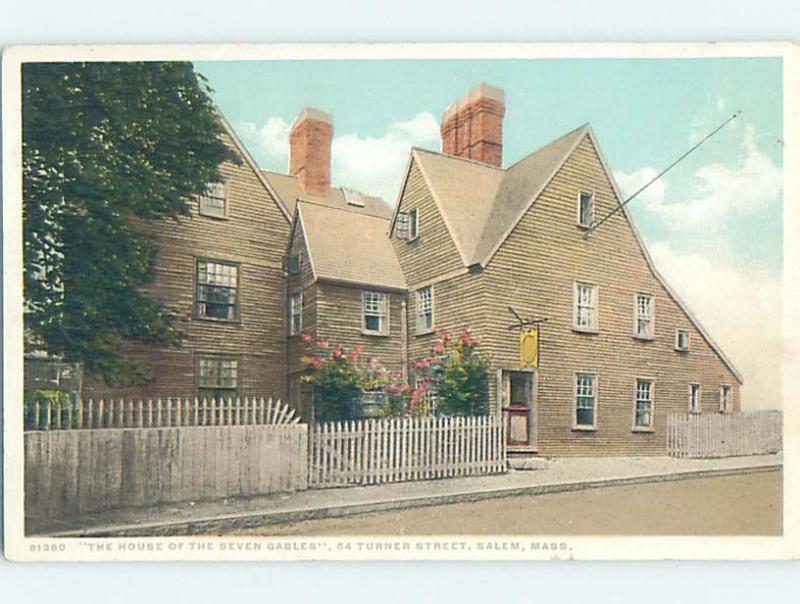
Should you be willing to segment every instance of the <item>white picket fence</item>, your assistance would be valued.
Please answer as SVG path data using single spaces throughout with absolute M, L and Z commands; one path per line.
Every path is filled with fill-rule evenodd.
M 502 422 L 495 416 L 472 417 L 401 418 L 315 424 L 309 435 L 309 485 L 314 487 L 374 484 L 462 476 L 502 473 L 506 471 L 506 449 Z
M 141 399 L 77 400 L 73 402 L 62 403 L 58 402 L 34 403 L 25 413 L 24 430 L 50 430 L 200 426 L 255 425 L 299 423 L 294 410 L 279 400 L 252 397 L 220 399 L 208 399 L 168 397 L 161 399 Z
M 667 426 L 667 440 L 668 454 L 673 457 L 686 458 L 709 458 L 773 453 L 782 450 L 782 413 L 778 411 L 762 411 L 749 413 L 701 415 L 669 415 Z

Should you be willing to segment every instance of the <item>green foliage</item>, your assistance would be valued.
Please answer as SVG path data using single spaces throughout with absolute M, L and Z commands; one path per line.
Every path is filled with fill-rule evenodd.
M 314 352 L 304 357 L 303 361 L 309 373 L 303 377 L 305 382 L 313 385 L 314 407 L 314 420 L 320 422 L 358 420 L 362 415 L 361 395 L 366 384 L 366 377 L 364 372 L 357 364 L 361 351 L 358 347 L 348 352 L 340 346 L 332 346 L 324 340 L 317 340 L 314 344 Z M 308 344 L 312 339 L 306 334 L 302 334 L 302 340 Z
M 160 219 L 188 214 L 188 200 L 205 190 L 207 183 L 222 180 L 218 167 L 224 161 L 238 161 L 220 138 L 222 127 L 216 118 L 207 83 L 186 62 L 76 63 L 27 63 L 22 68 L 22 94 L 25 323 L 30 335 L 51 354 L 62 356 L 67 362 L 83 362 L 86 372 L 116 384 L 142 379 L 142 371 L 120 355 L 120 346 L 126 339 L 167 346 L 179 343 L 180 335 L 166 311 L 142 292 L 152 277 L 154 258 L 149 239 L 135 227 L 139 219 Z
M 436 400 L 436 411 L 445 415 L 464 416 L 487 415 L 489 362 L 486 357 L 476 351 L 480 340 L 471 336 L 468 328 L 465 328 L 457 338 L 452 337 L 447 331 L 438 332 L 438 341 L 433 350 L 434 358 L 424 362 L 429 368 L 429 388 Z M 430 397 L 421 397 L 422 402 Z

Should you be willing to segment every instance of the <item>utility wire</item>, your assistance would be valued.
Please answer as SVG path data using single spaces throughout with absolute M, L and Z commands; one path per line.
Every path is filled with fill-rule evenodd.
M 587 239 L 590 234 L 615 214 L 622 209 L 631 201 L 671 169 L 735 119 L 741 114 L 741 109 L 731 116 L 724 122 L 715 129 L 709 133 L 685 152 L 644 185 L 598 222 L 590 226 L 583 237 Z

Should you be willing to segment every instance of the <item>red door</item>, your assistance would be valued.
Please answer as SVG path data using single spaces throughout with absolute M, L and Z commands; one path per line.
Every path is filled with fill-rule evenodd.
M 506 443 L 508 447 L 530 449 L 534 447 L 533 418 L 534 373 L 530 371 L 523 371 L 503 370 L 501 375 L 502 387 L 502 409 L 506 432 Z

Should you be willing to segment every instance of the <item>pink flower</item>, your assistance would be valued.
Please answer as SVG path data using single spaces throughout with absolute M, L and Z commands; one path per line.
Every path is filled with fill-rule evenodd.
M 350 361 L 354 361 L 358 360 L 361 355 L 363 348 L 361 345 L 358 345 L 348 354 L 347 359 Z
M 301 359 L 304 364 L 310 368 L 314 370 L 318 370 L 322 367 L 324 363 L 323 359 L 316 355 L 308 355 Z
M 451 337 L 450 333 L 446 330 L 440 330 L 438 331 L 437 332 L 437 338 L 444 344 L 446 344 L 451 338 Z
M 343 356 L 342 347 L 338 344 L 334 349 L 332 353 L 332 358 L 336 360 L 341 359 Z
M 311 335 L 305 332 L 303 332 L 300 337 L 301 337 L 301 341 L 304 343 L 309 343 L 313 340 L 312 339 Z
M 381 364 L 377 357 L 371 357 L 369 361 L 369 365 L 371 370 L 375 372 L 376 372 L 381 368 Z
M 444 353 L 445 349 L 444 343 L 438 342 L 431 347 L 431 352 L 434 354 L 440 354 Z

